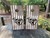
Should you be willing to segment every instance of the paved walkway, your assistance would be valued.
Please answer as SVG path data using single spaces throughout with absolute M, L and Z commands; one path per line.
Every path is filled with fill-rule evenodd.
M 10 23 L 8 23 L 4 26 L 0 26 L 0 38 L 50 38 L 48 34 L 47 35 L 47 31 L 39 28 L 36 30 L 18 30 L 12 31 L 12 27 Z

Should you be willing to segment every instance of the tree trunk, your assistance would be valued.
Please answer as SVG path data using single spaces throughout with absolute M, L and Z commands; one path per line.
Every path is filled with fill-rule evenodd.
M 49 7 L 48 5 L 49 9 L 48 7 L 48 12 L 50 12 L 50 0 L 49 1 Z
M 44 7 L 46 11 L 46 5 L 44 3 Z
M 47 9 L 46 8 L 46 12 L 47 14 L 49 10 L 50 12 L 50 0 L 48 0 Z
M 0 0 L 8 6 L 10 6 L 10 3 L 5 0 Z
M 46 9 L 46 17 L 48 16 L 50 18 L 49 16 L 50 16 L 50 0 L 48 0 L 47 9 Z M 48 15 L 49 15 L 49 16 Z

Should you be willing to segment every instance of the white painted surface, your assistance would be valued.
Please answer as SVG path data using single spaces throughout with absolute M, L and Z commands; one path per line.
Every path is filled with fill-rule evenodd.
M 26 29 L 37 29 L 37 24 L 35 25 L 31 25 L 31 23 L 29 23 L 27 18 L 33 19 L 37 19 L 38 21 L 38 19 L 39 7 L 38 5 L 27 5 L 26 8 L 26 12 L 27 10 L 26 15 Z M 31 12 L 31 9 L 34 9 L 34 12 Z
M 11 7 L 10 5 L 11 9 L 12 21 L 13 30 L 17 30 L 24 29 L 24 23 L 23 21 L 22 25 L 19 26 L 19 25 L 14 22 L 13 18 L 18 19 L 24 19 L 23 16 L 23 9 L 22 5 L 11 5 Z M 20 12 L 15 12 L 15 9 L 18 9 L 19 11 Z

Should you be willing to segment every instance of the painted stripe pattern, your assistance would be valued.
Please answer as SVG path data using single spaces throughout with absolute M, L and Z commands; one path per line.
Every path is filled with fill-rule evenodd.
M 13 30 L 17 30 L 24 29 L 24 23 L 23 12 L 23 6 L 21 5 L 11 5 L 10 8 L 11 8 L 11 12 L 12 20 L 12 24 Z M 19 12 L 16 12 L 15 10 L 18 9 L 17 11 Z M 20 22 L 19 23 L 19 21 L 20 21 Z M 20 23 L 21 23 L 21 24 L 20 25 Z
M 26 6 L 26 29 L 37 29 L 37 23 L 35 24 L 35 22 L 38 22 L 38 13 L 39 13 L 39 7 L 37 5 L 28 5 Z M 32 21 L 34 21 L 34 24 L 33 23 Z M 31 10 L 33 10 L 31 11 Z M 31 21 L 29 22 L 29 21 Z M 32 12 L 33 11 L 33 12 Z M 35 20 L 35 21 L 34 20 Z M 35 24 L 35 25 L 34 25 Z

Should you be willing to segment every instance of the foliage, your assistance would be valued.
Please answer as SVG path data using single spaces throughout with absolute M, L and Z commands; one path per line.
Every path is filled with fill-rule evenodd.
M 5 7 L 3 8 L 9 12 L 10 12 L 10 7 L 6 5 L 2 2 L 2 5 Z
M 16 5 L 42 5 L 42 6 L 45 5 L 44 9 L 40 9 L 41 11 L 45 11 L 46 10 L 45 6 L 46 7 L 45 3 L 46 4 L 48 0 L 6 0 L 11 2 L 11 4 Z M 42 8 L 43 7 L 41 7 L 41 8 Z
M 12 4 L 21 5 L 28 5 L 26 4 L 31 5 L 37 5 L 44 4 L 48 1 L 46 0 L 10 0 L 10 2 L 14 3 Z M 9 0 L 7 0 L 7 1 L 8 1 Z
M 24 24 L 26 24 L 26 8 L 25 10 L 26 7 L 24 5 Z
M 10 7 L 5 4 L 5 3 L 0 0 L 0 5 L 3 5 L 3 7 L 1 7 L 1 10 L 4 9 L 8 11 L 9 13 L 10 11 Z
M 14 5 L 24 5 L 25 2 L 22 0 L 11 0 Z
M 48 1 L 46 0 L 29 0 L 29 3 L 27 4 L 31 5 L 35 4 L 33 5 L 39 5 L 44 4 Z
M 46 4 L 47 2 L 47 0 L 5 0 L 15 5 L 37 5 Z M 2 2 L 2 4 L 1 2 L 0 0 L 0 2 L 4 7 L 6 11 L 7 10 L 9 13 L 10 11 L 10 7 L 9 7 Z
M 0 4 L 1 4 L 1 0 L 0 0 Z
M 50 27 L 49 27 L 47 28 L 46 29 L 46 30 L 50 31 Z
M 47 20 L 43 19 L 38 19 L 38 24 L 41 28 L 43 26 L 48 27 L 50 24 Z

